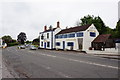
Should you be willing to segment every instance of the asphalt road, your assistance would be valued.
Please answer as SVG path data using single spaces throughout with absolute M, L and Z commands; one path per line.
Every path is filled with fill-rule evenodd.
M 80 52 L 67 51 L 63 51 L 47 50 L 41 49 L 37 50 L 21 49 L 17 49 L 17 47 L 9 47 L 5 49 L 3 49 L 2 54 L 3 57 L 7 65 L 9 71 L 10 69 L 14 77 L 16 77 L 15 75 L 19 76 L 21 78 L 118 78 L 118 62 L 119 61 L 110 59 L 102 58 L 100 57 L 87 54 L 79 53 Z

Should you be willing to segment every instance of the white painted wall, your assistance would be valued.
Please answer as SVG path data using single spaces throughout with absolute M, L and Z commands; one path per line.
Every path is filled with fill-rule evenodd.
M 61 31 L 61 28 L 57 28 L 57 29 L 55 29 L 54 31 L 44 32 L 43 33 L 40 33 L 40 46 L 41 48 L 44 48 L 44 45 L 46 41 L 46 49 L 52 49 L 52 48 L 55 48 L 55 36 L 56 34 Z M 47 42 L 50 42 L 50 47 L 47 47 Z M 41 40 L 41 36 L 42 36 L 42 34 L 43 34 L 44 38 L 43 40 Z M 47 38 L 47 33 L 49 33 L 49 38 Z M 43 46 L 41 46 L 41 42 L 43 42 Z M 52 40 L 52 37 L 53 37 L 53 40 Z M 53 35 L 53 36 L 52 36 Z M 53 46 L 52 46 L 53 45 Z
M 53 33 L 53 47 L 54 49 L 56 45 L 55 42 L 56 44 L 55 35 L 61 31 L 61 28 L 59 28 L 55 29 L 55 31 Z
M 89 50 L 89 47 L 91 47 L 91 43 L 99 34 L 99 33 L 95 26 L 93 24 L 85 31 L 84 32 L 83 45 L 83 51 Z M 90 36 L 90 32 L 95 32 L 96 33 L 96 37 L 92 37 Z
M 75 37 L 73 38 L 62 38 L 56 39 L 56 42 L 60 42 L 61 45 L 60 46 L 56 46 L 57 49 L 63 49 L 63 41 L 65 41 L 65 49 L 71 50 L 70 49 L 71 47 L 66 45 L 68 44 L 66 43 L 71 42 L 73 42 L 74 43 L 73 50 L 78 50 L 78 38 L 84 38 L 82 37 Z M 75 33 L 74 31 L 73 33 Z M 82 31 L 81 30 L 81 32 L 82 32 Z M 69 34 L 69 33 L 68 32 L 68 34 Z M 75 36 L 76 36 L 76 35 L 75 34 Z
M 41 33 L 40 36 L 40 47 L 43 48 L 44 48 L 44 45 L 46 41 L 46 47 L 47 49 L 51 49 L 51 39 L 52 35 L 51 37 L 52 31 L 48 31 L 50 32 Z M 47 42 L 50 42 L 50 47 L 47 47 Z M 41 40 L 41 37 L 43 33 L 44 38 L 45 39 Z M 47 33 L 49 33 L 49 38 L 47 38 Z M 43 46 L 41 46 L 41 42 L 43 42 Z
M 0 37 L 0 47 L 2 47 L 2 39 Z
M 65 41 L 65 48 L 69 50 L 70 48 L 71 47 L 67 46 L 67 42 L 74 42 L 74 45 L 73 50 L 78 50 L 79 49 L 78 44 L 78 38 L 83 38 L 83 47 L 82 51 L 90 50 L 89 49 L 90 46 L 91 48 L 91 43 L 99 34 L 99 33 L 94 25 L 93 24 L 85 31 L 80 31 L 83 32 L 83 37 L 79 37 L 69 38 L 64 38 L 56 39 L 56 42 L 60 42 L 61 45 L 60 46 L 56 46 L 57 49 L 63 49 L 63 41 Z M 90 32 L 95 32 L 96 33 L 96 37 L 92 37 L 90 36 Z M 74 31 L 74 33 L 75 33 L 75 32 Z M 76 35 L 75 34 L 75 36 L 76 36 Z

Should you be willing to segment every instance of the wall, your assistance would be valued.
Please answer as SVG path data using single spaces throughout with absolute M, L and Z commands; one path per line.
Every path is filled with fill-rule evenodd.
M 0 37 L 0 48 L 2 45 L 2 39 Z
M 63 41 L 65 41 L 65 49 L 71 50 L 69 49 L 72 47 L 68 46 L 67 45 L 68 42 L 73 42 L 74 43 L 73 50 L 78 50 L 78 38 L 84 38 L 82 37 L 76 37 L 76 34 L 75 37 L 71 38 L 62 38 L 56 39 L 56 42 L 60 42 L 61 45 L 60 46 L 56 46 L 57 49 L 63 49 Z M 73 32 L 73 33 L 77 34 L 74 32 Z M 81 30 L 81 32 L 82 32 L 82 31 Z M 68 34 L 69 34 L 69 33 L 68 32 Z
M 60 29 L 62 28 L 59 28 L 55 29 L 55 31 L 48 31 L 50 32 L 41 33 L 40 36 L 40 47 L 43 48 L 44 48 L 44 44 L 46 41 L 46 48 L 48 49 L 52 49 L 53 48 L 54 50 L 55 46 L 55 35 L 62 30 Z M 47 42 L 50 42 L 50 47 L 47 47 Z M 42 33 L 44 37 L 44 39 L 42 41 L 41 39 Z M 47 33 L 49 33 L 49 40 L 47 37 Z M 41 42 L 43 42 L 43 46 L 41 46 Z
M 89 47 L 91 47 L 91 43 L 99 34 L 99 33 L 94 25 L 93 24 L 84 32 L 83 45 L 83 51 L 89 50 Z M 92 37 L 90 36 L 90 32 L 95 32 L 96 33 L 96 37 Z
M 51 49 L 51 38 L 52 36 L 51 35 L 52 31 L 48 31 L 50 32 L 41 33 L 40 36 L 40 47 L 43 48 L 44 48 L 44 44 L 46 41 L 46 47 L 47 49 Z M 47 47 L 47 42 L 50 42 L 50 47 Z M 45 39 L 41 40 L 41 37 L 43 33 L 44 38 Z M 47 33 L 49 33 L 49 38 L 47 38 Z M 43 46 L 41 46 L 41 42 L 43 42 Z
M 55 39 L 55 35 L 61 31 L 61 28 L 57 28 L 53 33 L 54 37 L 53 35 L 53 48 L 55 48 L 56 44 L 55 46 L 56 40 Z

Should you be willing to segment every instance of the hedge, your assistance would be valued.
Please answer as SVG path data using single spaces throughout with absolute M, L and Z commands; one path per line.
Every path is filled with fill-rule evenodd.
M 18 43 L 16 42 L 12 43 L 8 43 L 7 45 L 8 47 L 18 45 Z

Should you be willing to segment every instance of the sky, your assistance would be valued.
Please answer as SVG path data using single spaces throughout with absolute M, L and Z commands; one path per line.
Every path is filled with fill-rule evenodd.
M 80 20 L 83 17 L 89 14 L 89 15 L 100 16 L 104 22 L 106 26 L 108 26 L 111 28 L 115 28 L 118 20 L 118 1 L 120 0 L 89 0 L 89 3 L 88 0 L 18 0 L 2 0 L 0 3 L 0 37 L 4 36 L 5 35 L 10 35 L 13 39 L 17 39 L 17 35 L 21 32 L 25 32 L 27 36 L 27 40 L 32 40 L 38 37 L 40 32 L 44 31 L 44 27 L 46 24 L 48 28 L 51 24 L 54 27 L 56 27 L 57 20 L 58 21 L 60 22 L 60 27 L 63 29 L 67 27 L 71 27 L 75 26 L 76 21 Z

